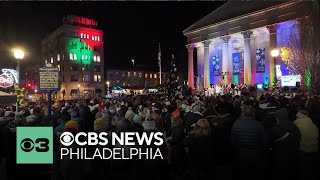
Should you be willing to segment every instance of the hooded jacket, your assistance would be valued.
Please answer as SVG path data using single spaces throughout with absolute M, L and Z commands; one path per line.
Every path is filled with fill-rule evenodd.
M 301 133 L 300 150 L 300 151 L 308 153 L 317 152 L 318 152 L 318 140 L 319 134 L 318 129 L 316 126 L 308 116 L 300 112 L 298 112 L 297 115 L 297 119 L 293 122 L 299 129 Z

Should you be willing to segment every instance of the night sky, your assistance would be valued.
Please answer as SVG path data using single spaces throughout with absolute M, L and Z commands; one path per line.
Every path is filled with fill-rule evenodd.
M 145 67 L 157 69 L 157 63 L 158 43 L 161 42 L 162 56 L 162 60 L 164 68 L 169 62 L 171 58 L 171 54 L 174 54 L 181 70 L 185 71 L 187 64 L 187 49 L 185 48 L 186 38 L 181 32 L 204 16 L 223 4 L 223 2 L 0 2 L 0 67 L 4 64 L 9 66 L 15 63 L 10 51 L 11 48 L 18 45 L 24 47 L 28 53 L 23 63 L 28 66 L 23 66 L 24 68 L 40 62 L 41 42 L 42 38 L 57 27 L 62 24 L 62 16 L 69 14 L 73 14 L 90 18 L 96 19 L 104 33 L 105 68 L 132 67 L 131 59 L 135 58 L 136 67 Z

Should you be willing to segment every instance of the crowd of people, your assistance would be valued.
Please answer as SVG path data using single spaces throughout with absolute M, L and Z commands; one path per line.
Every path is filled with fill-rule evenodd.
M 288 95 L 248 92 L 241 92 L 241 95 L 229 94 L 211 96 L 191 95 L 173 97 L 169 99 L 163 95 L 122 96 L 115 99 L 105 99 L 58 101 L 52 103 L 52 116 L 48 118 L 48 105 L 45 101 L 37 104 L 28 104 L 16 114 L 14 107 L 7 105 L 0 105 L 0 156 L 1 160 L 0 171 L 0 179 L 27 179 L 37 177 L 54 180 L 95 179 L 202 179 L 253 179 L 304 179 L 308 180 L 319 179 L 319 155 L 320 97 L 302 94 L 294 95 Z M 125 160 L 106 160 L 96 159 L 92 160 L 60 159 L 59 150 L 60 146 L 59 135 L 65 131 L 74 133 L 83 132 L 163 132 L 165 142 L 161 150 L 165 158 L 154 160 L 141 159 Z M 16 126 L 52 126 L 54 130 L 54 165 L 17 165 L 15 159 L 16 140 L 15 131 Z

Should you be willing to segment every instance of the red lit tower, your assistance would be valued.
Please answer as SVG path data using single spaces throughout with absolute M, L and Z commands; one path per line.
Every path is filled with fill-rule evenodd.
M 87 18 L 71 15 L 69 15 L 63 18 L 63 24 L 45 37 L 42 42 L 42 52 L 41 52 L 44 63 L 50 63 L 59 68 L 61 73 L 61 91 L 56 93 L 55 97 L 58 99 L 64 99 L 66 100 L 78 98 L 91 98 L 105 95 L 104 65 L 103 46 L 103 31 L 99 29 L 97 21 Z

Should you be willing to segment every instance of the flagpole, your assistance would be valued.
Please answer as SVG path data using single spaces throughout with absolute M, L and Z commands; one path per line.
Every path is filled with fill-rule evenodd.
M 162 76 L 161 72 L 162 74 L 161 69 L 161 55 L 160 42 L 159 45 L 159 50 L 158 59 L 159 63 L 158 61 L 159 65 L 159 71 L 160 85 L 162 84 Z

